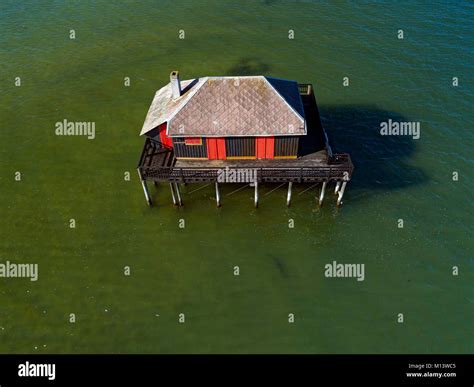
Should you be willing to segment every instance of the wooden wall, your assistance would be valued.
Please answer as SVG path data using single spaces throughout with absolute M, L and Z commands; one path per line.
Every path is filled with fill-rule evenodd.
M 298 154 L 298 150 L 299 138 L 298 136 L 275 136 L 274 153 L 274 158 L 296 158 Z
M 202 138 L 201 145 L 186 145 L 184 137 L 173 137 L 173 146 L 176 157 L 193 159 L 194 158 L 202 158 L 206 159 L 208 157 L 207 148 L 207 143 L 206 138 Z
M 258 159 L 289 158 L 296 158 L 298 153 L 298 148 L 299 136 L 278 136 L 274 137 L 244 137 L 210 138 L 202 138 L 200 143 L 194 139 L 188 142 L 185 137 L 174 137 L 172 143 L 176 157 L 192 159 L 196 158 L 211 159 Z
M 227 158 L 256 158 L 256 149 L 255 138 L 251 137 L 225 137 L 226 150 L 226 154 Z

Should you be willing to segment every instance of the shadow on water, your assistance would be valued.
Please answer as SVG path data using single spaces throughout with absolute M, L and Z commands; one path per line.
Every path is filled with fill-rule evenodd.
M 347 105 L 333 106 L 323 105 L 319 107 L 322 124 L 328 135 L 333 151 L 350 153 L 355 169 L 350 189 L 371 189 L 392 190 L 426 183 L 429 179 L 423 170 L 410 162 L 418 148 L 417 141 L 410 136 L 381 136 L 380 131 L 380 123 L 392 118 L 392 121 L 411 121 L 397 113 L 380 109 L 374 106 L 362 105 Z
M 251 57 L 244 57 L 246 58 L 241 58 L 238 62 L 231 67 L 227 71 L 228 75 L 240 76 L 253 75 L 263 75 L 270 70 L 270 66 L 257 58 Z
M 312 114 L 307 114 L 308 128 L 308 134 L 300 144 L 299 152 L 303 156 L 324 149 L 325 140 L 320 125 L 321 121 L 328 135 L 330 143 L 334 152 L 349 153 L 353 161 L 355 169 L 350 185 L 351 190 L 363 189 L 392 190 L 423 184 L 429 180 L 427 174 L 420 168 L 413 164 L 411 160 L 417 151 L 418 141 L 409 136 L 381 136 L 380 131 L 380 124 L 389 120 L 400 122 L 409 122 L 409 119 L 395 112 L 384 110 L 372 105 L 362 105 L 351 104 L 347 105 L 318 105 L 319 110 Z M 243 57 L 226 71 L 230 75 L 269 75 L 270 65 L 255 57 Z

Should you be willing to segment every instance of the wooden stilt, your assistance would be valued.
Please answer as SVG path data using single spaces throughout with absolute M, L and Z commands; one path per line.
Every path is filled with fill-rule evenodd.
M 149 206 L 152 206 L 152 202 L 151 197 L 148 190 L 147 184 L 145 180 L 141 180 L 141 182 L 144 192 L 147 202 Z
M 142 186 L 147 202 L 149 206 L 152 206 L 152 201 L 148 188 L 145 178 L 144 180 L 143 178 L 139 168 L 137 170 Z
M 337 205 L 339 208 L 342 204 L 342 200 L 347 183 L 348 182 L 344 181 L 340 190 L 338 193 Z
M 291 203 L 292 189 L 292 184 L 294 183 L 290 182 L 289 182 L 288 186 L 287 201 L 287 206 L 289 207 Z
M 175 188 L 177 197 L 177 201 L 179 206 L 183 206 L 183 202 L 182 201 L 179 187 L 179 183 L 175 183 Z
M 254 183 L 255 190 L 254 197 L 255 208 L 258 208 L 258 199 L 259 201 L 258 192 L 258 183 L 256 180 Z
M 339 181 L 337 181 L 336 184 L 334 194 L 337 194 L 341 186 L 341 182 Z
M 170 182 L 169 184 L 170 186 L 171 192 L 173 203 L 176 207 L 177 203 L 174 190 L 173 185 L 174 184 Z
M 220 195 L 218 182 L 215 182 L 216 196 L 217 207 L 220 207 L 221 206 L 220 199 Z
M 325 193 L 325 191 L 327 183 L 325 180 L 322 184 L 322 186 L 319 198 L 319 207 L 321 207 L 322 206 Z

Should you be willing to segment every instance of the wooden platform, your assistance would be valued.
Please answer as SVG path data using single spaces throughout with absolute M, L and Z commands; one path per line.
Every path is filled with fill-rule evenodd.
M 326 134 L 322 127 L 318 109 L 311 85 L 301 83 L 299 87 L 304 107 L 308 134 L 301 139 L 300 150 L 301 157 L 294 159 L 284 159 L 262 160 L 253 159 L 235 160 L 177 160 L 172 149 L 155 140 L 147 138 L 139 161 L 138 170 L 142 180 L 161 181 L 180 183 L 217 182 L 222 171 L 227 168 L 238 171 L 251 170 L 257 182 L 308 182 L 312 183 L 336 181 L 350 181 L 353 170 L 353 165 L 349 154 L 344 153 L 331 155 L 328 154 L 329 147 Z
M 246 173 L 251 172 L 256 182 L 296 182 L 300 183 L 309 182 L 349 181 L 352 175 L 353 167 L 349 154 L 338 154 L 328 157 L 325 151 L 316 152 L 297 159 L 267 160 L 185 160 L 176 160 L 172 150 L 161 147 L 148 138 L 138 169 L 143 180 L 176 182 L 181 183 L 189 183 L 221 181 L 219 177 L 224 169 L 230 169 L 240 173 Z M 232 179 L 224 182 L 233 183 Z
M 191 168 L 195 167 L 202 168 L 227 168 L 225 167 L 234 168 L 297 168 L 305 166 L 310 167 L 327 164 L 327 151 L 321 151 L 296 159 L 274 159 L 270 160 L 244 159 L 240 160 L 236 159 L 228 160 L 181 160 L 177 159 L 175 163 L 175 168 Z

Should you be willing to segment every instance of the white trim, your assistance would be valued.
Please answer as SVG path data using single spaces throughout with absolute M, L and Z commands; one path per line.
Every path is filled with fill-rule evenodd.
M 166 135 L 170 137 L 169 134 L 169 129 L 172 120 L 176 115 L 189 101 L 197 92 L 207 81 L 210 77 L 206 77 L 202 78 L 195 78 L 198 79 L 197 83 L 188 94 L 187 97 L 178 108 L 175 109 L 173 113 L 169 116 L 168 116 L 166 121 L 167 123 L 166 131 Z
M 278 91 L 268 80 L 265 76 L 260 75 L 256 76 L 220 76 L 197 78 L 190 81 L 192 82 L 197 79 L 197 84 L 186 95 L 186 97 L 178 107 L 169 115 L 158 126 L 167 121 L 166 134 L 169 137 L 185 137 L 189 136 L 204 137 L 257 137 L 292 136 L 307 135 L 307 124 L 306 119 L 299 114 Z M 293 133 L 271 134 L 263 134 L 257 135 L 253 134 L 247 135 L 241 135 L 237 134 L 229 135 L 212 134 L 214 135 L 204 134 L 178 133 L 170 135 L 169 130 L 172 123 L 173 119 L 198 92 L 208 80 L 220 80 L 222 79 L 230 79 L 234 80 L 241 79 L 263 79 L 270 88 L 284 103 L 299 120 L 304 125 L 303 129 L 304 133 L 297 134 Z M 270 78 L 283 81 L 296 83 L 297 89 L 299 84 L 295 81 L 291 81 L 284 79 L 270 77 Z M 298 90 L 298 94 L 302 108 L 304 111 L 304 107 Z M 154 128 L 142 134 L 145 134 L 154 129 Z M 168 85 L 171 87 L 170 82 Z
M 142 135 L 148 133 L 164 123 L 167 122 L 166 129 L 166 135 L 169 137 L 184 137 L 188 136 L 205 137 L 264 137 L 287 136 L 302 136 L 308 134 L 307 123 L 305 118 L 296 110 L 286 100 L 270 82 L 264 75 L 251 75 L 249 76 L 232 76 L 210 77 L 194 78 L 194 79 L 182 81 L 181 84 L 190 81 L 185 88 L 197 80 L 197 84 L 192 87 L 190 91 L 185 94 L 183 99 L 179 105 L 169 114 L 164 116 L 157 125 L 145 132 L 139 133 Z M 236 134 L 231 135 L 213 134 L 200 134 L 180 133 L 170 135 L 170 129 L 173 120 L 176 116 L 184 107 L 199 91 L 208 80 L 219 80 L 222 79 L 229 79 L 233 80 L 242 79 L 263 79 L 270 88 L 283 102 L 299 120 L 304 125 L 302 133 L 261 134 L 260 135 L 250 134 L 242 135 Z M 296 83 L 296 87 L 298 87 L 298 83 L 290 80 L 270 77 L 270 78 L 283 81 Z M 304 111 L 304 106 L 298 91 L 298 95 L 300 98 L 300 103 Z M 171 82 L 162 88 L 162 89 L 167 87 L 171 89 Z M 161 89 L 155 92 L 155 98 L 158 93 Z M 153 105 L 154 98 L 151 104 Z
M 250 138 L 255 137 L 275 137 L 302 136 L 306 135 L 306 133 L 294 134 L 296 133 L 290 134 L 286 133 L 288 134 L 278 134 L 260 135 L 250 134 L 252 135 L 244 134 L 241 135 L 237 134 L 238 135 L 232 134 L 233 135 L 215 134 L 211 135 L 205 134 L 194 134 L 176 135 L 172 135 L 168 137 L 172 138 L 193 137 L 216 138 L 220 138 L 237 137 L 235 138 L 248 137 Z
M 295 113 L 300 120 L 305 123 L 306 122 L 305 118 L 302 117 L 288 102 L 278 91 L 268 80 L 266 77 L 263 77 L 268 84 L 275 92 L 285 103 L 290 109 L 293 113 Z M 298 96 L 300 97 L 300 101 L 304 111 L 304 107 L 301 100 L 301 97 L 298 90 Z M 286 81 L 289 82 L 287 81 L 289 80 L 285 80 L 277 78 L 272 78 L 274 79 Z M 298 89 L 298 83 L 295 81 L 289 81 L 290 82 L 295 82 Z
M 195 79 L 182 80 L 181 82 L 182 90 L 187 89 L 192 83 L 196 81 L 196 84 L 192 88 L 192 90 L 175 100 L 172 99 L 172 95 L 171 84 L 170 82 L 156 91 L 151 104 L 144 121 L 140 135 L 144 135 L 155 129 L 160 125 L 168 121 L 172 117 L 173 117 L 177 109 L 181 109 L 188 101 L 193 95 L 194 87 L 199 88 L 199 83 L 202 78 L 193 78 Z M 182 104 L 174 108 L 175 112 L 170 114 L 168 111 L 166 115 L 163 113 L 161 120 L 157 121 L 158 123 L 154 126 L 144 131 L 143 128 L 147 122 L 148 117 L 150 113 L 150 109 L 153 107 L 158 94 L 161 92 L 165 93 L 169 90 L 169 101 L 178 101 Z M 165 96 L 160 96 L 161 98 L 165 98 Z M 182 101 L 179 101 L 179 98 L 182 98 Z

